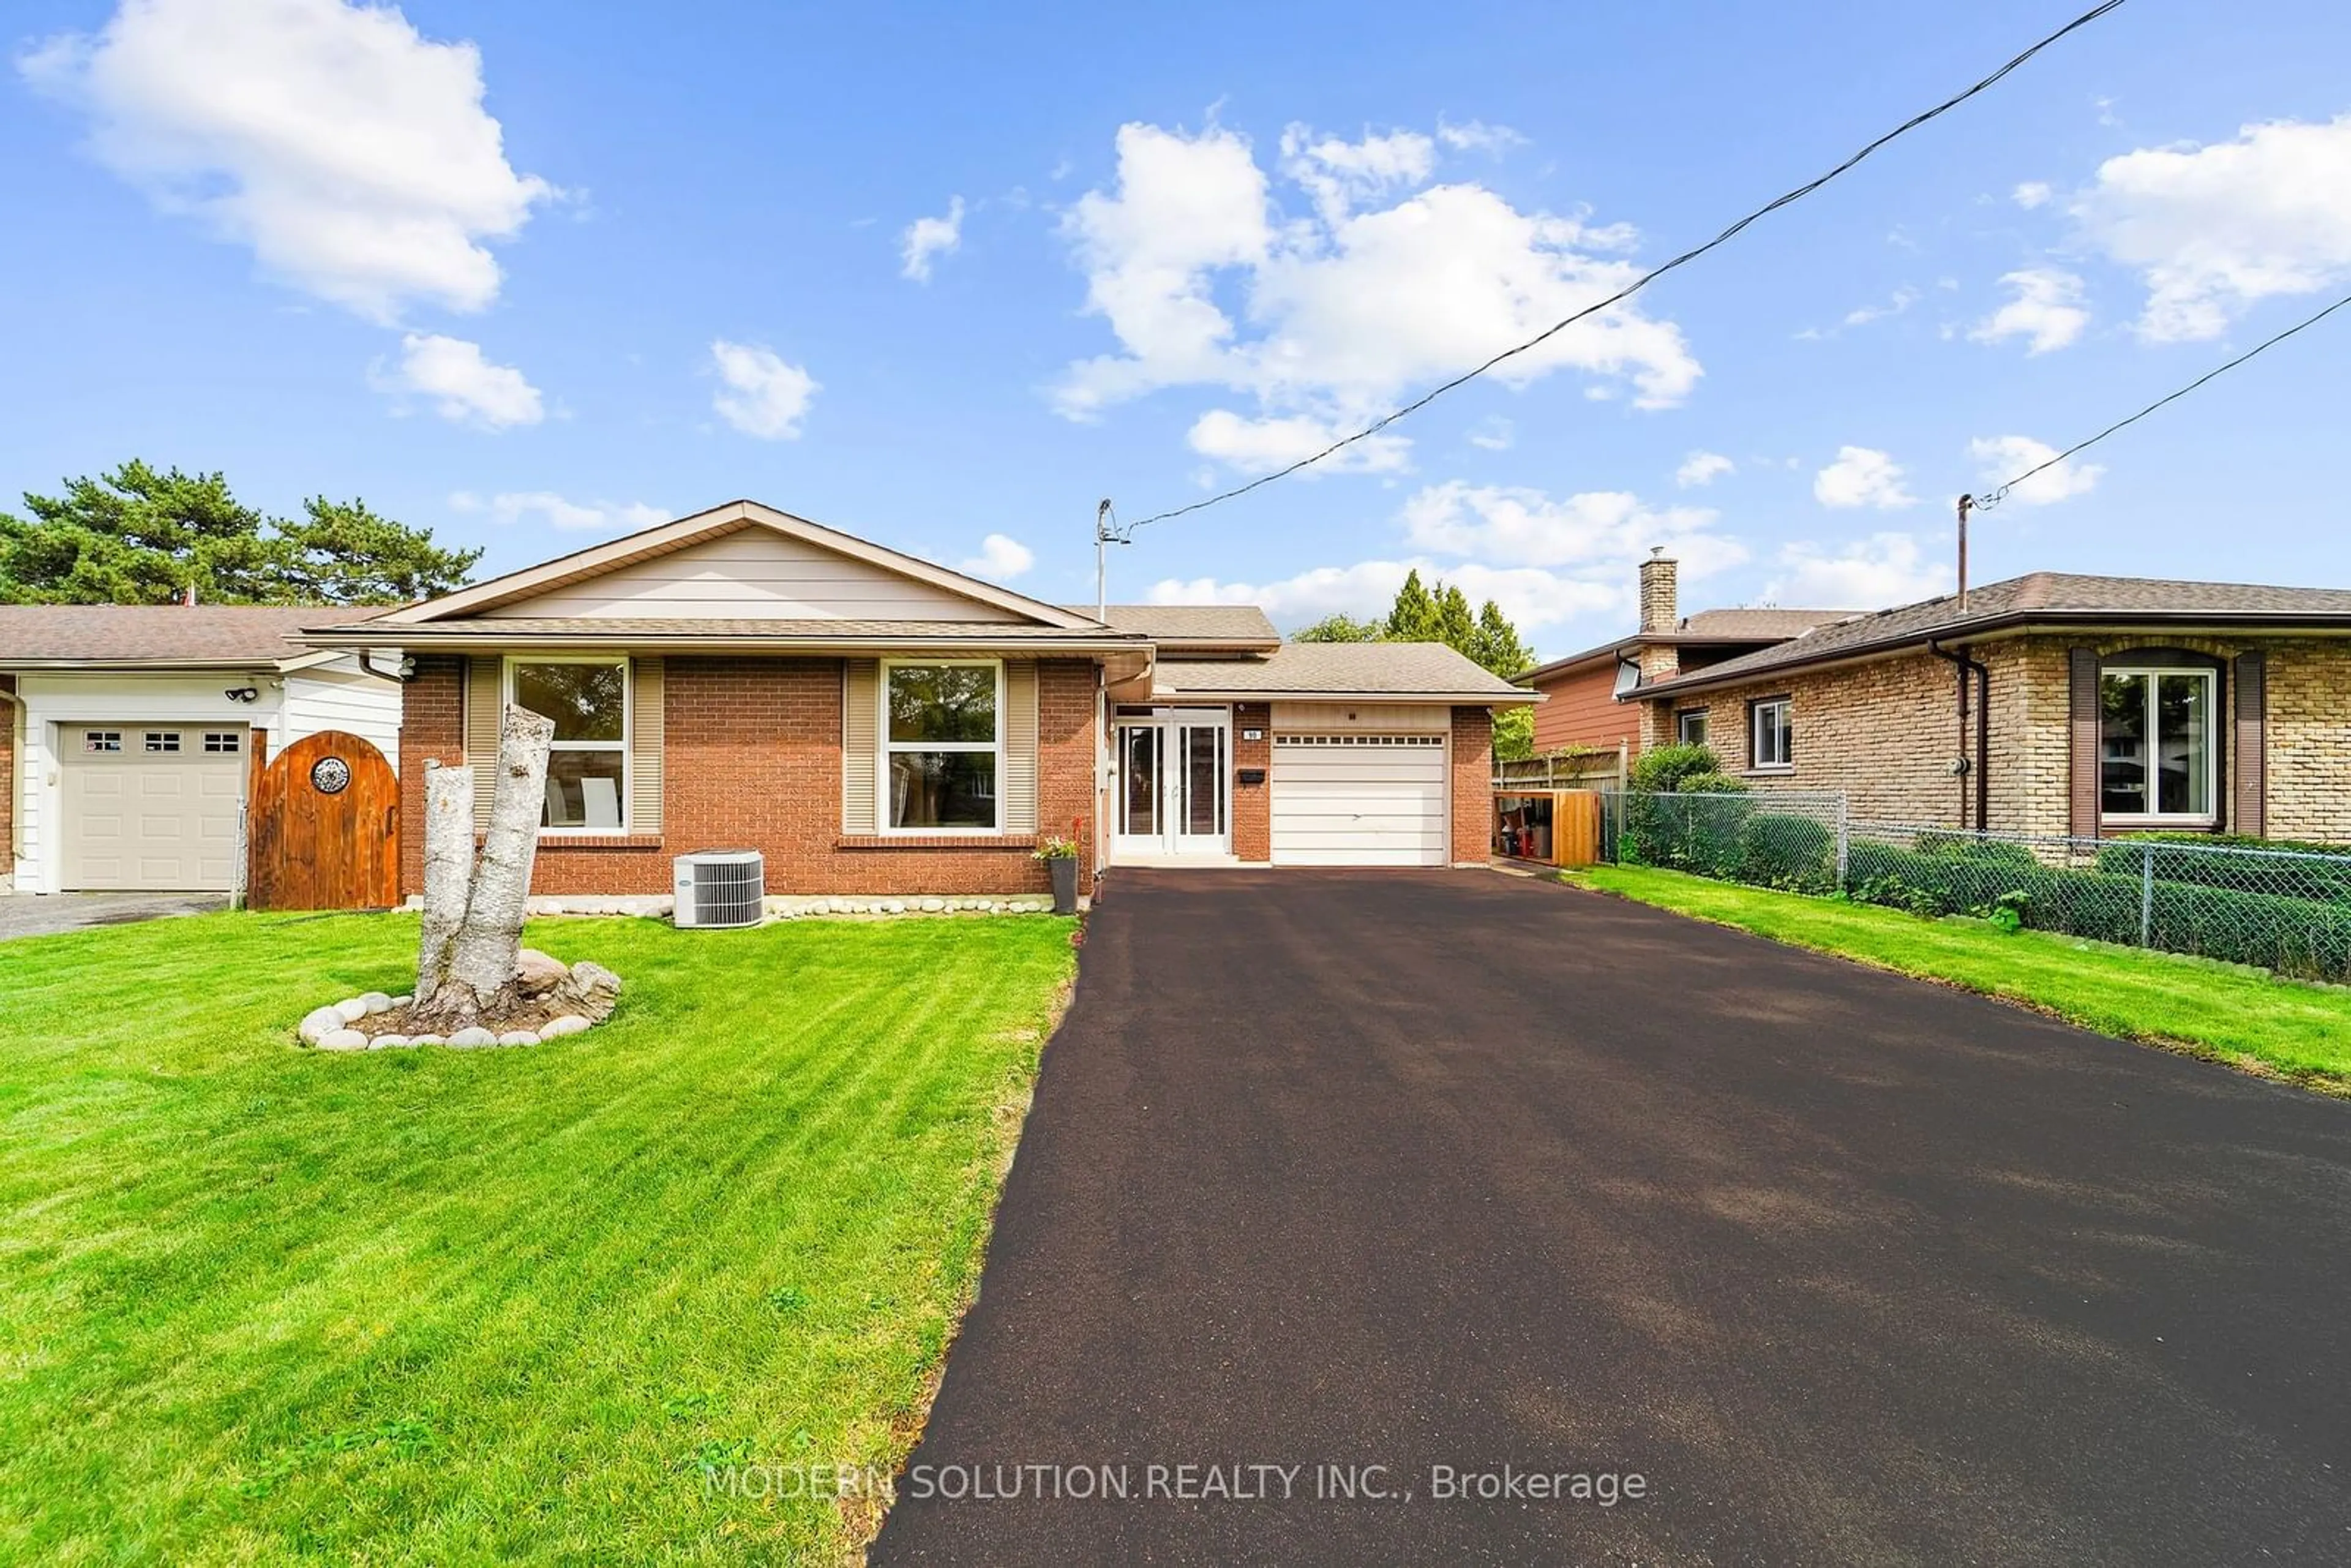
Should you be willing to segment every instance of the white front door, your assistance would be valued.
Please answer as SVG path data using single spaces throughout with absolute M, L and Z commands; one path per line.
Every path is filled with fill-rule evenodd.
M 1113 860 L 1126 862 L 1230 855 L 1230 733 L 1228 714 L 1223 710 L 1168 710 L 1150 718 L 1121 718 L 1116 727 Z

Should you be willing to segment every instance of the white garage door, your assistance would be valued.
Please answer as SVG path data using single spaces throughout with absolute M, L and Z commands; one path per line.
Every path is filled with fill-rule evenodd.
M 237 726 L 199 727 L 129 723 L 64 727 L 60 737 L 62 794 L 62 886 L 68 890 L 228 891 L 234 887 L 247 731 Z
M 1335 866 L 1443 866 L 1449 860 L 1446 795 L 1447 749 L 1444 735 L 1277 734 L 1274 738 L 1270 782 L 1272 858 L 1277 864 Z

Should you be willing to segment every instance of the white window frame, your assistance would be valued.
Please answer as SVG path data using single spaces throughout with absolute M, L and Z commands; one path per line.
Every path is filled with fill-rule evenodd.
M 1749 770 L 1760 773 L 1788 773 L 1793 771 L 1792 697 L 1779 696 L 1755 700 L 1748 706 Z M 1784 716 L 1782 722 L 1786 736 L 1786 756 L 1768 762 L 1761 758 L 1762 718 L 1772 709 L 1781 710 Z
M 2103 806 L 2105 765 L 2103 723 L 2099 755 L 2099 823 L 2123 827 L 2213 827 L 2220 821 L 2220 745 L 2221 688 L 2218 670 L 2191 664 L 2100 664 L 2101 713 L 2103 716 L 2103 685 L 2108 677 L 2138 678 L 2145 681 L 2144 712 L 2146 757 L 2143 763 L 2144 798 L 2151 804 L 2157 798 L 2158 755 L 2162 742 L 2157 727 L 2158 683 L 2164 678 L 2191 678 L 2205 683 L 2207 724 L 2203 784 L 2208 808 L 2203 811 L 2167 812 L 2152 810 L 2140 812 L 2107 812 Z
M 569 664 L 619 665 L 622 674 L 622 735 L 618 742 L 555 740 L 550 746 L 550 757 L 556 752 L 618 752 L 622 762 L 620 787 L 621 823 L 616 827 L 587 825 L 566 827 L 541 824 L 538 831 L 540 837 L 612 837 L 632 831 L 634 684 L 632 662 L 626 654 L 507 654 L 502 661 L 503 702 L 516 704 L 515 671 L 518 665 Z
M 1675 715 L 1677 745 L 1708 745 L 1708 731 L 1710 727 L 1710 709 L 1705 708 L 1677 710 Z M 1696 720 L 1700 733 L 1695 740 L 1688 734 L 1691 720 Z
M 1004 835 L 1007 772 L 1008 684 L 1005 663 L 998 658 L 907 658 L 881 660 L 877 685 L 876 830 L 881 836 L 924 837 L 954 836 L 978 837 Z M 993 754 L 996 762 L 995 821 L 990 827 L 892 825 L 890 758 L 898 751 L 914 752 L 950 751 Z M 985 667 L 993 670 L 995 684 L 995 739 L 991 742 L 893 741 L 890 732 L 892 674 L 898 668 L 932 668 L 947 666 Z

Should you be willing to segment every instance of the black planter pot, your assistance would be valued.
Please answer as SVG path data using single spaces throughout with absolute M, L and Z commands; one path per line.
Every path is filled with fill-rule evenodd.
M 1071 915 L 1076 912 L 1077 888 L 1079 863 L 1075 857 L 1050 859 L 1047 862 L 1051 879 L 1054 913 L 1061 915 Z

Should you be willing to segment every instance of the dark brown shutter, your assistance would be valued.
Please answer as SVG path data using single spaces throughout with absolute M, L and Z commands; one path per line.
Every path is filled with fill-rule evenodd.
M 2234 661 L 2234 729 L 2231 765 L 2232 789 L 2231 831 L 2265 837 L 2265 654 L 2257 651 L 2241 653 Z
M 2099 660 L 2095 648 L 2076 647 L 2069 651 L 2069 834 L 2079 837 L 2095 837 L 2098 824 L 2101 713 Z

